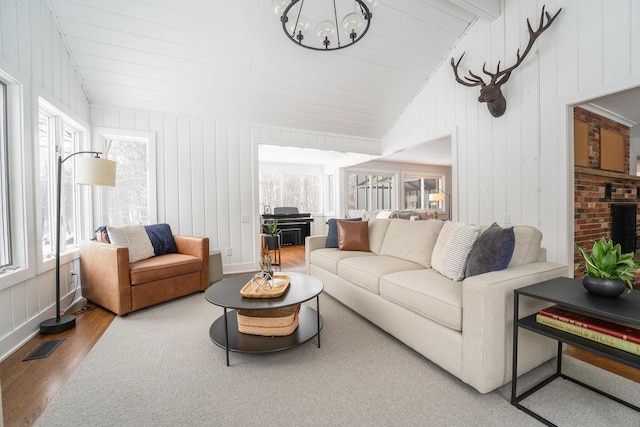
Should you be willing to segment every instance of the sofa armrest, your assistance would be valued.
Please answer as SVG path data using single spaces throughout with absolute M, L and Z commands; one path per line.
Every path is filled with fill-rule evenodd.
M 526 286 L 557 277 L 568 276 L 569 268 L 565 265 L 545 261 L 516 266 L 503 270 L 482 274 L 465 279 L 462 284 L 463 316 L 462 328 L 463 338 L 463 380 L 483 392 L 487 392 L 502 385 L 510 380 L 512 361 L 512 347 L 514 290 Z M 532 314 L 550 304 L 522 297 L 519 313 L 522 317 Z M 536 360 L 544 357 L 549 348 L 541 348 L 537 354 L 522 355 L 525 360 L 519 366 L 530 369 L 544 360 Z
M 200 237 L 188 236 L 174 235 L 174 239 L 178 253 L 194 256 L 202 260 L 201 288 L 201 290 L 207 290 L 209 283 L 209 237 Z
M 125 314 L 131 311 L 131 292 L 129 262 L 129 252 L 127 247 L 91 241 L 82 241 L 80 245 L 80 272 L 82 293 L 84 297 L 118 314 Z
M 310 260 L 310 253 L 315 250 L 319 249 L 324 248 L 326 244 L 326 240 L 327 236 L 325 235 L 318 235 L 316 236 L 307 236 L 305 239 L 305 270 L 306 274 L 309 274 Z

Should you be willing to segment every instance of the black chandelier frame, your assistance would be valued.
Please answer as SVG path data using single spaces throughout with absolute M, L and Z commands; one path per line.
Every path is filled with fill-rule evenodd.
M 304 4 L 304 0 L 292 0 L 280 18 L 283 30 L 289 39 L 297 45 L 313 50 L 320 51 L 329 51 L 342 49 L 353 45 L 363 38 L 369 29 L 372 17 L 372 13 L 363 0 L 352 0 L 360 6 L 362 17 L 366 21 L 366 26 L 361 34 L 357 34 L 354 29 L 349 35 L 350 43 L 342 45 L 340 39 L 340 27 L 338 23 L 336 4 L 336 0 L 333 0 L 334 18 L 336 29 L 337 47 L 330 47 L 330 41 L 327 36 L 323 42 L 324 48 L 321 48 L 303 44 L 304 36 L 300 30 L 297 35 L 295 32 Z M 296 18 L 296 25 L 291 33 L 287 30 L 286 26 L 289 21 L 288 14 L 294 6 L 299 3 L 300 5 Z

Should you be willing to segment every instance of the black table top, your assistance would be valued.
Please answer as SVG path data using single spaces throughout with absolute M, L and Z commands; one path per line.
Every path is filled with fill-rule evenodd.
M 517 289 L 515 293 L 553 302 L 567 307 L 585 311 L 609 318 L 640 325 L 640 291 L 636 290 L 629 293 L 624 293 L 618 297 L 604 297 L 589 293 L 583 286 L 581 280 L 564 277 L 560 277 Z
M 205 296 L 208 301 L 216 305 L 227 308 L 257 310 L 280 308 L 289 306 L 304 302 L 313 298 L 320 294 L 323 289 L 323 284 L 319 279 L 302 273 L 286 272 L 278 272 L 279 276 L 281 274 L 290 276 L 290 283 L 288 288 L 283 295 L 277 298 L 246 298 L 241 295 L 240 291 L 248 281 L 252 278 L 254 274 L 242 275 L 224 279 L 210 286 L 205 292 Z

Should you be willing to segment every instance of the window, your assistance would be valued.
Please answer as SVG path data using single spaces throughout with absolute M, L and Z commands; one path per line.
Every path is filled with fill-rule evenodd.
M 56 208 L 57 180 L 56 176 L 58 157 L 64 158 L 80 150 L 86 131 L 71 119 L 44 101 L 40 99 L 39 122 L 39 195 L 41 218 L 41 238 L 43 259 L 55 257 Z M 78 222 L 79 215 L 78 210 L 79 202 L 74 190 L 73 161 L 69 160 L 62 165 L 61 180 L 61 208 L 60 212 L 61 252 L 65 252 L 67 247 L 74 245 L 78 242 Z
M 0 80 L 0 217 L 6 220 L 1 221 L 0 228 L 0 270 L 12 264 L 11 239 L 11 227 L 9 189 L 9 168 L 7 134 L 7 87 L 5 83 Z
M 157 215 L 155 193 L 155 135 L 149 133 L 129 131 L 125 134 L 119 134 L 108 132 L 100 132 L 100 138 L 106 158 L 116 162 L 116 187 L 105 187 L 106 223 L 113 226 L 117 226 L 129 224 L 148 224 L 155 223 Z
M 426 174 L 403 174 L 404 198 L 404 209 L 436 209 L 441 211 L 445 211 L 445 200 L 435 201 L 429 201 L 429 193 L 438 193 L 443 194 L 444 188 L 444 179 L 442 175 Z
M 292 207 L 297 207 L 299 212 L 312 213 L 316 213 L 321 212 L 321 177 L 318 175 L 313 175 L 272 172 L 260 172 L 260 200 L 262 200 L 264 205 L 272 208 L 281 206 Z
M 347 179 L 347 210 L 365 210 L 394 209 L 396 204 L 393 191 L 395 186 L 395 174 L 365 173 L 367 172 L 349 172 Z

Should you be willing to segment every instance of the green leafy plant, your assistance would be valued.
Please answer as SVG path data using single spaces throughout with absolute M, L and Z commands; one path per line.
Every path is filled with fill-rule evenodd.
M 266 234 L 273 236 L 277 235 L 279 231 L 278 230 L 278 222 L 277 220 L 273 220 L 265 225 L 265 228 Z
M 633 280 L 636 272 L 640 264 L 640 260 L 633 261 L 634 252 L 622 254 L 620 244 L 614 245 L 611 240 L 607 240 L 603 237 L 598 241 L 593 240 L 593 248 L 590 256 L 581 248 L 576 245 L 576 248 L 585 261 L 584 265 L 585 273 L 595 278 L 620 279 L 627 285 L 629 293 L 633 290 Z M 575 268 L 581 267 L 576 263 Z

